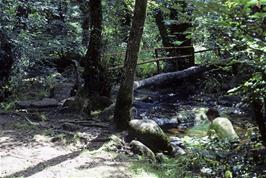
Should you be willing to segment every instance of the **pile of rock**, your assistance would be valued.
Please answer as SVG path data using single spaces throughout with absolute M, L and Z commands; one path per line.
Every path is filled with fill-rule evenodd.
M 185 147 L 181 139 L 177 137 L 171 137 L 169 138 L 163 131 L 155 121 L 147 119 L 143 120 L 140 120 L 134 119 L 130 121 L 129 125 L 130 127 L 128 133 L 127 140 L 128 142 L 129 140 L 131 149 L 134 153 L 143 155 L 152 160 L 156 159 L 155 153 L 162 153 L 173 156 L 181 155 L 185 154 L 184 147 L 185 149 Z

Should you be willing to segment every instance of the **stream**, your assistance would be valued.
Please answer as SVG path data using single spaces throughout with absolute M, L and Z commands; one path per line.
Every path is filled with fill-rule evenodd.
M 150 119 L 155 121 L 166 133 L 170 133 L 170 135 L 177 135 L 181 137 L 185 135 L 196 136 L 205 136 L 209 125 L 205 113 L 209 107 L 214 107 L 218 109 L 222 116 L 233 118 L 237 123 L 237 120 L 247 116 L 247 113 L 243 110 L 239 106 L 240 99 L 228 96 L 216 98 L 212 96 L 201 93 L 197 94 L 187 95 L 183 95 L 180 90 L 170 89 L 158 89 L 157 91 L 153 91 L 150 89 L 142 89 L 135 91 L 135 100 L 133 105 L 136 109 L 135 118 L 138 119 Z

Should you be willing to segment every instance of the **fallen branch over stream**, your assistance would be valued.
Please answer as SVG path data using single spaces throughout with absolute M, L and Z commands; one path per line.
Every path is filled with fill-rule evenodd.
M 196 76 L 206 71 L 209 68 L 202 66 L 192 66 L 192 67 L 185 69 L 181 71 L 171 72 L 159 74 L 139 81 L 135 81 L 134 84 L 134 88 L 135 90 L 138 89 L 145 87 L 153 86 L 157 86 L 162 85 L 168 82 L 174 81 L 187 78 L 190 77 Z

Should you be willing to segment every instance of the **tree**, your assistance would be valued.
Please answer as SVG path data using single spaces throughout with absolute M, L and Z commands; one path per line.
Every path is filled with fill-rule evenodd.
M 133 89 L 134 79 L 139 50 L 140 48 L 140 44 L 144 26 L 146 15 L 147 4 L 147 0 L 135 0 L 134 14 L 132 24 L 129 36 L 126 54 L 125 64 L 124 68 L 125 68 L 124 80 L 121 83 L 118 94 L 115 109 L 114 118 L 116 125 L 119 130 L 124 130 L 128 128 L 128 124 L 131 117 L 130 111 L 132 106 L 133 96 Z
M 12 66 L 14 61 L 12 51 L 12 47 L 5 33 L 0 29 L 0 70 L 0 103 L 4 98 L 5 97 L 2 90 L 4 86 L 8 80 L 11 70 Z
M 185 1 L 180 1 L 173 3 L 178 9 L 172 7 L 172 3 L 171 5 L 167 3 L 163 5 L 170 11 L 168 17 L 160 8 L 156 9 L 155 16 L 155 20 L 161 36 L 163 47 L 184 47 L 186 48 L 172 50 L 168 50 L 168 56 L 188 55 L 189 57 L 173 60 L 167 60 L 165 68 L 166 71 L 170 71 L 181 70 L 192 66 L 195 64 L 194 59 L 194 50 L 192 41 L 191 37 L 188 37 L 188 30 L 192 27 L 191 8 Z
M 93 95 L 97 94 L 98 95 L 109 96 L 109 92 L 110 90 L 108 86 L 108 83 L 106 78 L 104 69 L 101 63 L 102 35 L 102 7 L 101 0 L 92 0 L 94 1 L 89 1 L 90 22 L 90 38 L 88 47 L 84 62 L 85 64 L 84 71 L 83 75 L 85 82 L 84 88 L 88 94 L 89 95 Z
M 82 33 L 82 44 L 86 47 L 88 47 L 90 34 L 89 27 L 90 29 L 90 17 L 89 2 L 82 0 L 77 1 L 79 2 L 79 8 L 81 12 L 81 16 L 82 22 L 81 21 Z

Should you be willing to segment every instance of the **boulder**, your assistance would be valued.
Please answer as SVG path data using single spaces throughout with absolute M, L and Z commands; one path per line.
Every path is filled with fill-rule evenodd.
M 129 128 L 128 135 L 130 139 L 136 139 L 144 144 L 148 147 L 154 152 L 157 152 L 166 151 L 169 153 L 173 152 L 172 151 L 172 146 L 171 146 L 167 136 L 165 134 L 155 121 L 146 119 L 144 120 L 140 120 L 134 119 L 129 122 Z
M 201 107 L 193 107 L 195 108 L 190 108 L 188 109 L 184 108 L 183 110 L 179 111 L 176 117 L 176 120 L 180 122 L 179 123 L 178 128 L 189 128 L 202 123 L 208 121 L 206 114 L 205 114 L 208 109 L 209 108 Z
M 142 143 L 138 141 L 135 140 L 131 141 L 130 146 L 130 147 L 133 153 L 141 155 L 146 157 L 152 160 L 153 161 L 155 161 L 156 160 L 155 155 L 152 151 L 151 149 L 150 149 Z
M 74 88 L 74 84 L 72 83 L 59 83 L 57 84 L 52 88 L 51 93 L 51 97 L 52 97 L 58 100 L 59 101 L 64 100 L 62 99 L 67 99 L 67 98 L 71 97 L 71 94 Z

